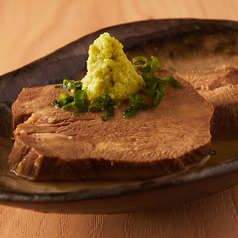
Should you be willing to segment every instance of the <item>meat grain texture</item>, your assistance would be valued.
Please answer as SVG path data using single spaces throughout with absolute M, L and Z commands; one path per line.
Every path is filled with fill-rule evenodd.
M 238 138 L 238 69 L 230 66 L 225 65 L 219 68 L 213 70 L 201 71 L 195 71 L 181 72 L 176 74 L 182 77 L 193 85 L 196 90 L 207 100 L 212 103 L 214 109 L 214 113 L 213 122 L 211 128 L 211 132 L 213 139 L 222 140 Z
M 59 95 L 66 91 L 62 89 L 57 89 L 52 85 L 41 87 L 23 89 L 16 101 L 12 106 L 15 143 L 9 157 L 9 168 L 20 176 L 37 181 L 50 181 L 55 180 L 64 181 L 103 180 L 131 180 L 152 178 L 182 170 L 188 165 L 199 162 L 208 155 L 211 141 L 210 126 L 213 114 L 213 106 L 201 96 L 197 92 L 188 82 L 175 75 L 175 79 L 182 83 L 182 89 L 176 88 L 170 84 L 166 84 L 166 95 L 158 107 L 140 111 L 137 115 L 126 119 L 122 118 L 122 111 L 130 107 L 126 101 L 115 109 L 115 116 L 106 122 L 101 121 L 101 116 L 107 112 L 93 113 L 85 113 L 78 116 L 73 116 L 71 111 L 64 111 L 51 105 L 53 99 L 59 99 Z M 165 78 L 171 74 L 166 71 L 161 71 L 159 77 Z

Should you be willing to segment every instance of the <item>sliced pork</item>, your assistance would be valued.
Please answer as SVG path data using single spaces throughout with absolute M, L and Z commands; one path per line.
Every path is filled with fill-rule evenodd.
M 233 67 L 224 65 L 223 67 L 214 70 L 204 71 L 195 71 L 181 72 L 176 74 L 190 82 L 199 93 L 207 100 L 212 103 L 214 109 L 214 113 L 213 122 L 211 128 L 211 133 L 213 138 L 218 140 L 229 139 L 238 137 L 238 69 Z
M 15 142 L 9 158 L 9 169 L 19 175 L 35 181 L 50 181 L 54 180 L 63 181 L 104 180 L 131 180 L 152 178 L 182 170 L 188 165 L 199 162 L 208 155 L 211 141 L 210 126 L 213 114 L 213 106 L 195 91 L 191 84 L 179 77 L 174 77 L 184 85 L 180 89 L 168 84 L 166 88 L 166 95 L 158 107 L 140 111 L 133 117 L 124 119 L 121 112 L 129 107 L 129 103 L 125 102 L 115 108 L 115 116 L 105 123 L 100 118 L 107 112 L 93 113 L 85 113 L 74 117 L 70 111 L 64 111 L 51 105 L 53 99 L 59 99 L 60 93 L 65 92 L 64 89 L 57 89 L 52 85 L 34 88 L 25 88 L 12 106 Z M 159 76 L 165 78 L 171 74 L 166 71 L 161 71 Z

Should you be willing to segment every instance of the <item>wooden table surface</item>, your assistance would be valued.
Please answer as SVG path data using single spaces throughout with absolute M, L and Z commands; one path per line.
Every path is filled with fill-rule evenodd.
M 223 0 L 147 0 L 89 0 L 85 1 L 67 0 L 43 0 L 39 1 L 27 0 L 0 0 L 0 75 L 16 69 L 49 53 L 87 34 L 109 26 L 140 20 L 171 18 L 196 18 L 238 20 L 238 0 L 227 1 Z M 128 237 L 160 237 L 167 238 L 204 237 L 208 238 L 225 237 L 238 237 L 238 185 L 232 188 L 209 197 L 163 209 L 144 212 L 112 215 L 81 215 L 59 214 L 47 214 L 4 206 L 0 206 L 0 238 L 16 237 L 20 238 L 33 237 Z

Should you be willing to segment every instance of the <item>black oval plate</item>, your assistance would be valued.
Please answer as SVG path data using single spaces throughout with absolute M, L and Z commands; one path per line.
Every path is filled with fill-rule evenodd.
M 166 19 L 164 20 L 154 20 L 138 22 L 115 26 L 101 30 L 81 38 L 48 55 L 21 68 L 0 77 L 0 156 L 1 160 L 0 167 L 0 203 L 2 204 L 44 212 L 65 213 L 85 213 L 98 214 L 131 212 L 163 207 L 204 197 L 229 188 L 238 184 L 238 159 L 235 158 L 238 152 L 234 151 L 231 156 L 226 150 L 220 162 L 216 160 L 199 167 L 167 176 L 145 181 L 111 182 L 45 183 L 38 183 L 29 181 L 16 176 L 8 171 L 7 161 L 13 142 L 11 138 L 12 134 L 11 127 L 11 105 L 16 99 L 23 87 L 43 86 L 49 84 L 61 83 L 64 78 L 73 79 L 79 79 L 85 76 L 88 47 L 101 33 L 108 32 L 122 43 L 129 60 L 138 55 L 148 57 L 157 56 L 164 67 L 174 72 L 196 69 L 202 70 L 215 68 L 226 64 L 238 67 L 238 23 L 232 21 L 188 19 Z

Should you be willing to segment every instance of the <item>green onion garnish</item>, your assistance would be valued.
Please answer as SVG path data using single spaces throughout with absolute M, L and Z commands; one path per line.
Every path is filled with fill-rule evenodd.
M 104 98 L 100 97 L 97 97 L 96 100 L 97 101 L 93 103 L 88 106 L 88 111 L 91 112 L 97 112 L 104 111 L 106 102 Z
M 62 103 L 62 101 L 57 101 L 59 100 L 55 99 L 52 101 L 52 104 L 60 108 L 63 106 Z
M 148 107 L 145 103 L 145 96 L 143 95 L 138 94 L 134 93 L 133 93 L 129 95 L 129 101 L 130 105 L 131 105 L 136 108 L 139 109 L 148 109 Z
M 131 117 L 135 115 L 136 115 L 139 110 L 139 109 L 131 105 L 130 108 L 122 112 L 123 114 L 123 118 L 126 118 Z
M 88 109 L 86 106 L 85 108 L 81 108 L 76 111 L 72 112 L 72 113 L 74 116 L 79 115 L 79 114 L 84 113 L 88 111 Z
M 75 105 L 75 102 L 71 102 L 71 103 L 66 104 L 62 106 L 63 111 L 64 110 L 68 110 L 72 109 Z
M 73 80 L 69 80 L 65 79 L 64 78 L 63 83 L 62 85 L 56 85 L 55 88 L 63 88 L 72 92 L 75 92 L 77 90 L 81 90 L 82 88 L 82 82 L 76 82 Z
M 163 98 L 165 96 L 165 92 L 166 88 L 164 84 L 163 83 L 159 83 L 157 89 L 158 87 L 158 89 L 161 93 Z
M 153 97 L 152 98 L 152 107 L 157 107 L 160 103 L 162 99 L 163 95 L 162 92 L 158 91 L 160 90 L 155 90 L 155 93 Z
M 74 98 L 75 106 L 78 108 L 83 108 L 87 106 L 87 91 L 85 90 L 77 90 L 76 92 L 75 90 Z
M 100 120 L 104 121 L 108 121 L 109 120 L 109 116 L 110 115 L 106 114 L 100 118 L 102 119 Z
M 154 56 L 150 57 L 152 58 L 151 67 L 149 74 L 152 76 L 153 76 L 157 73 L 156 72 L 161 70 L 162 66 L 158 61 L 158 58 Z
M 114 115 L 114 103 L 110 96 L 106 94 L 105 97 L 106 101 L 105 106 L 107 109 L 108 113 L 101 117 L 101 120 L 104 121 L 108 121 L 110 117 L 113 117 Z
M 108 111 L 108 115 L 109 117 L 113 117 L 114 115 L 114 103 L 110 96 L 106 94 L 105 96 L 106 100 L 106 106 Z
M 64 79 L 63 84 L 63 88 L 73 92 L 76 90 L 75 81 L 74 80 L 70 80 Z
M 76 82 L 75 84 L 76 90 L 81 90 L 82 88 L 82 82 Z
M 173 75 L 168 76 L 166 79 L 158 78 L 155 76 L 156 72 L 160 71 L 162 67 L 160 63 L 158 62 L 158 58 L 154 56 L 152 56 L 152 61 L 147 63 L 147 59 L 143 57 L 137 57 L 133 59 L 132 63 L 135 69 L 139 70 L 142 72 L 142 76 L 144 80 L 145 84 L 144 90 L 145 96 L 150 97 L 151 99 L 151 104 L 153 107 L 157 107 L 160 103 L 162 99 L 165 95 L 166 87 L 165 88 L 165 83 L 169 83 L 176 87 L 181 88 L 182 86 L 178 81 L 173 78 Z M 145 62 L 142 66 L 134 64 L 139 61 Z
M 148 105 L 145 102 L 145 96 L 139 94 L 133 93 L 129 95 L 129 98 L 130 108 L 124 111 L 123 112 L 123 117 L 125 118 L 133 116 L 141 109 L 147 110 L 148 109 Z

